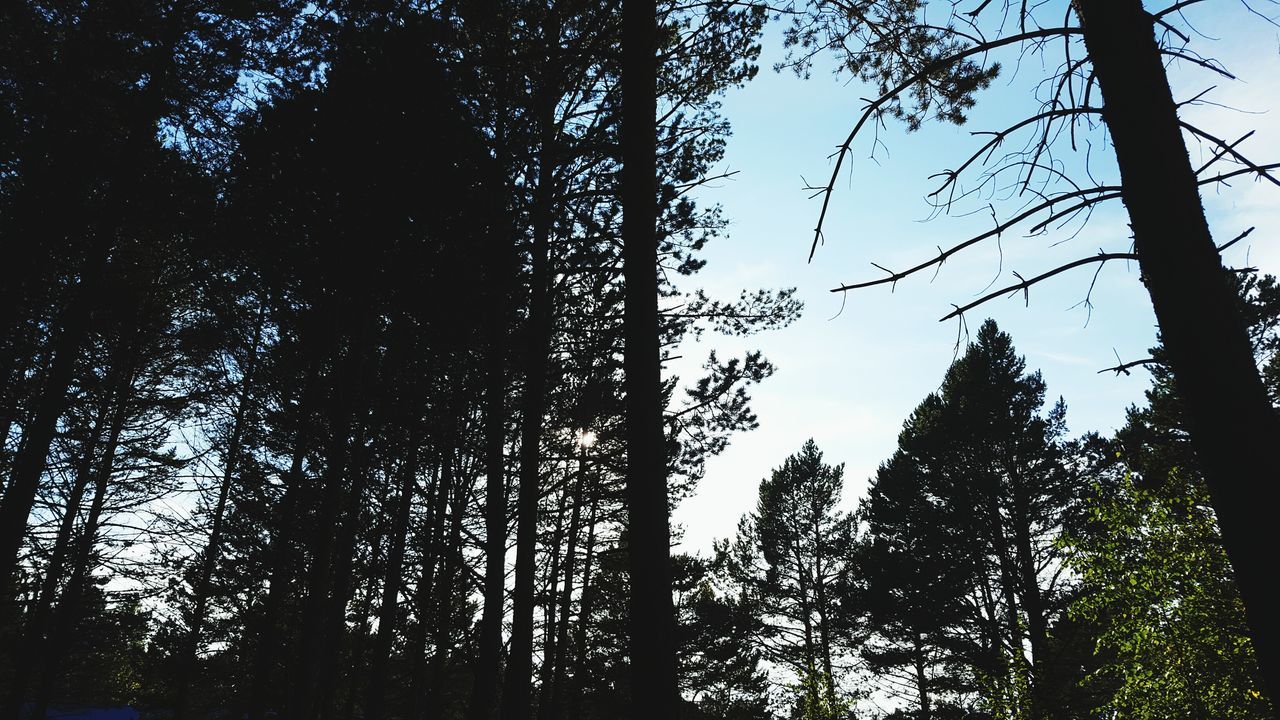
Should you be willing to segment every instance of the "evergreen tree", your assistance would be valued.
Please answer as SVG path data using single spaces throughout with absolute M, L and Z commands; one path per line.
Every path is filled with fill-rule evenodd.
M 853 516 L 840 509 L 844 466 L 825 464 L 815 442 L 809 440 L 760 484 L 756 511 L 741 519 L 736 540 L 717 547 L 730 578 L 757 607 L 764 623 L 760 635 L 769 660 L 787 668 L 802 680 L 797 705 L 811 710 L 809 716 L 830 717 L 846 700 L 840 685 L 839 655 L 843 649 L 837 592 L 846 571 L 853 528 Z
M 863 509 L 868 521 L 868 537 L 863 541 L 868 605 L 874 617 L 888 598 L 910 599 L 902 619 L 917 617 L 920 624 L 904 632 L 893 623 L 883 625 L 890 652 L 870 650 L 871 659 L 913 669 L 918 712 L 929 715 L 929 657 L 941 672 L 938 684 L 953 694 L 975 689 L 984 707 L 998 717 L 1052 716 L 1058 701 L 1046 695 L 1059 664 L 1049 630 L 1063 610 L 1066 595 L 1061 579 L 1063 549 L 1057 544 L 1065 524 L 1078 512 L 1080 488 L 1071 460 L 1073 450 L 1064 442 L 1065 404 L 1060 400 L 1042 415 L 1046 387 L 1039 373 L 1026 373 L 1024 360 L 1016 355 L 1010 337 L 987 320 L 974 341 L 948 371 L 940 389 L 921 404 L 904 427 L 898 452 L 881 470 Z M 894 567 L 916 558 L 921 574 Z M 953 672 L 961 664 L 972 674 L 966 682 Z M 933 573 L 944 580 L 937 588 L 928 586 Z

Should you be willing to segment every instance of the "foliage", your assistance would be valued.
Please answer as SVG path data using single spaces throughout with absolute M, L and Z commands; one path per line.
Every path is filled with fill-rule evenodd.
M 1137 719 L 1210 717 L 1231 718 L 1270 718 L 1272 709 L 1263 692 L 1242 605 L 1203 482 L 1185 470 L 1174 469 L 1160 490 L 1144 489 L 1127 472 L 1115 488 L 1098 487 L 1099 496 L 1090 511 L 1090 533 L 1069 540 L 1074 553 L 1070 564 L 1081 576 L 1082 592 L 1071 608 L 1072 617 L 1099 625 L 1098 648 L 1115 659 L 1089 676 L 1089 683 L 1114 683 L 1115 691 L 1099 710 Z

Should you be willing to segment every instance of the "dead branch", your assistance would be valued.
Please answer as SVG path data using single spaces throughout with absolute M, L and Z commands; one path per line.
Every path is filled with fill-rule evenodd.
M 1178 124 L 1193 134 L 1216 145 L 1251 170 L 1279 187 L 1280 182 L 1264 168 L 1259 166 L 1234 149 L 1233 145 L 1222 140 L 1181 119 Z
M 1076 27 L 1062 27 L 1021 33 L 979 44 L 929 64 L 906 78 L 896 86 L 869 103 L 860 116 L 854 127 L 834 155 L 836 160 L 829 182 L 821 191 L 823 199 L 809 258 L 811 262 L 822 236 L 822 228 L 844 159 L 851 151 L 852 144 L 868 120 L 876 114 L 887 103 L 917 83 L 931 75 L 973 56 L 978 55 L 1009 45 L 1045 38 L 1081 34 L 1083 29 Z
M 1138 260 L 1137 254 L 1131 253 L 1100 253 L 1094 256 L 1080 259 L 1060 266 L 1030 279 L 1024 279 L 1019 283 L 991 292 L 972 302 L 957 308 L 939 320 L 944 321 L 960 315 L 967 311 L 1003 295 L 1010 295 L 1021 290 L 1029 303 L 1029 291 L 1030 287 L 1044 280 L 1074 268 L 1093 263 L 1104 263 L 1111 260 Z
M 1066 200 L 1097 193 L 1100 197 L 1093 199 L 1093 202 L 1119 197 L 1118 186 L 1099 186 L 1069 193 L 1065 193 L 1038 204 L 990 230 L 943 250 L 933 259 L 923 262 L 905 271 L 894 272 L 882 267 L 886 272 L 890 273 L 890 277 L 846 285 L 831 289 L 831 292 L 841 292 L 886 284 L 891 284 L 926 269 L 943 263 L 953 255 L 966 248 L 992 237 L 998 236 L 1025 220 Z

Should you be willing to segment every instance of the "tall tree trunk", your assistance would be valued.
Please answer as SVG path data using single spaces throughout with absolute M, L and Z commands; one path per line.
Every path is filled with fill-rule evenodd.
M 555 197 L 556 138 L 555 115 L 558 97 L 552 78 L 559 68 L 554 60 L 559 43 L 560 29 L 554 4 L 549 4 L 543 23 L 544 45 L 548 54 L 540 82 L 537 112 L 539 169 L 532 221 L 533 239 L 531 254 L 529 329 L 524 361 L 525 380 L 522 398 L 517 509 L 516 554 L 511 641 L 503 692 L 501 717 L 505 720 L 530 720 L 532 700 L 533 617 L 535 601 L 536 545 L 540 471 L 540 444 L 545 413 L 548 359 L 553 328 L 553 310 L 551 306 L 550 237 Z
M 1030 510 L 1026 489 L 1021 474 L 1015 474 L 1011 476 L 1012 490 L 1012 507 L 1011 522 L 1013 533 L 1015 558 L 1019 576 L 1023 609 L 1027 616 L 1027 632 L 1032 654 L 1032 716 L 1036 718 L 1056 715 L 1056 708 L 1052 707 L 1044 695 L 1046 680 L 1051 673 L 1048 645 L 1048 626 L 1032 545 Z
M 240 454 L 245 423 L 251 400 L 255 371 L 265 316 L 265 305 L 260 305 L 255 330 L 254 340 L 247 359 L 224 460 L 223 475 L 213 513 L 209 537 L 204 552 L 199 575 L 193 589 L 194 605 L 191 622 L 176 683 L 176 696 L 174 702 L 174 720 L 183 720 L 186 713 L 191 675 L 196 664 L 208 607 L 211 580 L 219 559 L 222 539 L 222 529 L 231 487 L 236 472 Z
M 662 413 L 661 360 L 658 307 L 657 198 L 657 14 L 654 0 L 624 0 L 622 50 L 622 174 L 625 371 L 628 523 L 631 591 L 631 620 L 632 718 L 676 718 L 679 701 L 674 640 L 675 621 L 671 595 L 670 536 L 667 485 L 667 460 Z
M 578 536 L 580 532 L 581 512 L 585 500 L 583 496 L 587 469 L 585 447 L 580 445 L 579 470 L 573 493 L 573 503 L 568 534 L 568 543 L 565 555 L 564 584 L 559 600 L 559 618 L 556 625 L 557 638 L 554 647 L 554 652 L 549 660 L 552 664 L 551 687 L 544 717 L 557 720 L 563 716 L 564 689 L 568 648 L 568 626 L 572 599 Z
M 537 719 L 547 720 L 553 669 L 552 658 L 555 652 L 557 617 L 556 609 L 562 558 L 561 548 L 565 533 L 565 515 L 571 493 L 568 486 L 561 488 L 556 510 L 555 526 L 550 545 L 545 549 L 550 560 L 543 602 L 543 643 L 542 662 L 539 669 L 540 683 Z
M 291 550 L 296 534 L 294 515 L 300 485 L 303 481 L 303 464 L 309 439 L 305 433 L 301 433 L 295 442 L 291 464 L 284 477 L 285 488 L 267 551 L 270 569 L 268 589 L 263 608 L 261 625 L 254 654 L 253 669 L 247 712 L 249 720 L 266 720 L 275 688 L 273 681 L 279 657 L 283 608 L 289 582 Z
M 420 720 L 431 710 L 427 704 L 432 680 L 429 675 L 431 669 L 427 661 L 426 648 L 431 636 L 430 628 L 435 619 L 434 589 L 443 570 L 443 550 L 445 527 L 445 515 L 448 499 L 452 489 L 447 483 L 453 477 L 442 472 L 443 456 L 441 452 L 441 459 L 435 470 L 435 480 L 428 494 L 429 509 L 422 528 L 422 571 L 416 592 L 416 611 L 418 623 L 410 650 L 412 666 L 410 714 L 410 720 Z M 437 565 L 442 569 L 437 574 Z
M 584 548 L 583 577 L 581 587 L 581 601 L 577 624 L 575 628 L 575 669 L 568 716 L 571 720 L 580 720 L 585 678 L 583 670 L 586 664 L 588 651 L 587 634 L 592 607 L 590 601 L 592 588 L 591 581 L 595 552 L 596 530 L 598 522 L 599 485 L 591 490 L 591 496 L 586 543 Z
M 102 398 L 74 470 L 74 477 L 52 552 L 36 600 L 36 605 L 31 611 L 19 643 L 6 650 L 13 667 L 10 689 L 0 697 L 0 716 L 16 717 L 22 705 L 31 673 L 43 666 L 43 657 L 50 647 L 48 636 L 58 585 L 63 578 L 63 567 L 71 553 L 75 526 L 87 488 L 96 476 L 94 471 L 98 458 L 98 448 L 113 398 L 109 394 Z M 19 645 L 28 649 L 22 656 L 16 652 Z
M 1280 702 L 1280 586 L 1274 582 L 1274 507 L 1263 499 L 1274 496 L 1277 479 L 1275 463 L 1267 451 L 1280 435 L 1280 421 L 1269 403 L 1256 366 L 1234 290 L 1224 270 L 1201 205 L 1196 176 L 1190 162 L 1156 37 L 1153 19 L 1138 0 L 1074 0 L 1085 41 L 1105 103 L 1102 113 L 1114 146 L 1143 280 L 1150 295 L 1177 390 L 1186 407 L 1192 442 L 1210 490 L 1228 556 L 1236 574 L 1264 681 L 1274 702 Z
M 68 584 L 56 611 L 52 629 L 37 661 L 33 664 L 36 669 L 37 681 L 33 720 L 44 720 L 55 680 L 65 657 L 65 650 L 70 638 L 81 618 L 85 591 L 93 570 L 92 560 L 110 479 L 114 471 L 114 460 L 120 437 L 127 419 L 127 393 L 121 391 L 116 398 L 116 409 L 95 477 L 95 492 L 85 524 L 75 550 L 75 557 Z
M 918 632 L 913 639 L 913 643 L 919 710 L 915 720 L 931 720 L 931 704 L 928 689 L 928 681 L 926 671 L 925 652 L 923 638 Z
M 999 487 L 997 479 L 989 478 L 989 487 L 983 491 L 986 515 L 983 526 L 987 534 L 991 552 L 996 556 L 999 587 L 1006 606 L 1007 643 L 1014 663 L 1014 671 L 1023 674 L 1029 679 L 1032 672 L 1024 647 L 1024 633 L 1018 597 L 1021 585 L 1008 543 L 1004 519 L 1001 513 L 995 488 Z M 1020 704 L 1029 698 L 1018 698 Z
M 364 332 L 356 331 L 347 335 L 347 349 L 341 360 L 341 369 L 333 379 L 328 417 L 329 425 L 325 454 L 325 465 L 320 486 L 321 497 L 311 523 L 309 566 L 307 573 L 307 597 L 303 613 L 300 641 L 288 706 L 288 716 L 293 720 L 312 720 L 319 710 L 321 695 L 320 682 L 329 643 L 328 635 L 330 610 L 333 600 L 336 537 L 334 531 L 343 516 L 344 482 L 350 466 L 351 445 L 350 434 L 353 426 L 364 353 Z M 335 339 L 334 347 L 342 343 Z
M 41 476 L 45 470 L 47 458 L 60 419 L 65 409 L 68 390 L 89 331 L 91 308 L 105 260 L 97 260 L 86 263 L 85 275 L 71 291 L 72 297 L 59 319 L 59 327 L 54 335 L 48 369 L 41 385 L 31 421 L 24 431 L 21 444 L 14 456 L 8 485 L 0 503 L 0 628 L 9 626 L 15 614 L 10 589 L 16 570 L 29 515 L 34 504 Z M 106 247 L 98 251 L 105 255 Z
M 815 603 L 819 622 L 819 639 L 824 676 L 824 688 L 829 708 L 835 708 L 837 700 L 832 655 L 832 647 L 828 619 L 829 609 L 822 549 L 827 540 L 822 535 L 819 520 L 822 516 L 822 511 L 818 504 L 815 496 L 814 501 L 809 511 L 814 520 L 812 529 L 815 552 L 814 567 L 814 581 Z
M 378 627 L 369 668 L 364 715 L 367 720 L 382 720 L 387 684 L 386 671 L 394 637 L 398 603 L 404 560 L 404 553 L 413 498 L 417 480 L 417 438 L 411 436 L 408 442 L 407 456 L 401 469 L 402 474 L 400 491 L 391 532 L 391 541 L 381 594 L 378 616 Z
M 809 696 L 809 702 L 813 705 L 817 705 L 819 689 L 816 681 L 818 652 L 813 623 L 813 612 L 807 571 L 803 563 L 799 546 L 792 549 L 796 571 L 797 585 L 800 593 L 799 604 L 804 636 L 805 670 L 808 676 L 805 680 L 805 689 Z
M 371 470 L 365 432 L 366 423 L 360 422 L 349 451 L 348 474 L 351 479 L 333 548 L 333 570 L 323 635 L 324 649 L 320 654 L 319 681 L 319 709 L 317 715 L 323 720 L 330 720 L 337 708 L 335 702 L 340 681 L 340 669 L 346 665 L 343 661 L 347 631 L 346 622 L 348 605 L 354 593 L 353 565 L 357 539 L 361 525 L 365 490 Z
M 431 682 L 425 697 L 428 715 L 437 718 L 447 717 L 444 710 L 446 684 L 445 680 L 450 654 L 450 642 L 453 614 L 452 596 L 461 559 L 461 530 L 467 492 L 467 483 L 458 482 L 456 453 L 453 446 L 457 441 L 451 438 L 442 462 L 442 485 L 449 488 L 451 496 L 447 505 L 449 515 L 447 527 L 442 516 L 440 571 L 435 584 L 434 603 L 436 618 L 433 642 L 434 648 L 431 666 Z M 449 529 L 446 537 L 443 531 L 445 527 Z
M 486 480 L 483 606 L 478 639 L 478 654 L 467 715 L 468 720 L 492 720 L 496 711 L 500 683 L 502 642 L 501 631 L 504 616 L 507 522 L 507 499 L 504 449 L 507 417 L 504 397 L 506 392 L 505 351 L 511 267 L 509 228 L 501 227 L 491 237 L 493 247 L 486 253 L 489 275 L 486 290 L 484 424 L 484 457 Z M 498 147 L 504 147 L 500 121 Z

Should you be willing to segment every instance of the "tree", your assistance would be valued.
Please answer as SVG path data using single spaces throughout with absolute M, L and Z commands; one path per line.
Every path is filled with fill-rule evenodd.
M 764 623 L 761 635 L 771 661 L 785 666 L 801 679 L 799 705 L 809 709 L 807 717 L 827 717 L 844 703 L 836 657 L 840 651 L 837 588 L 843 581 L 853 526 L 852 516 L 839 508 L 843 483 L 843 466 L 826 465 L 813 439 L 808 441 L 760 484 L 756 511 L 740 520 L 738 536 L 731 546 L 727 542 L 719 547 L 731 579 L 757 604 Z
M 822 225 L 842 162 L 865 126 L 888 113 L 905 119 L 911 129 L 931 116 L 957 124 L 1001 68 L 989 56 L 1004 47 L 1043 52 L 1060 42 L 1065 54 L 1045 65 L 1059 69 L 1044 85 L 1043 110 L 998 132 L 956 170 L 947 172 L 931 197 L 943 211 L 972 193 L 957 186 L 963 171 L 997 156 L 992 152 L 1014 133 L 1032 127 L 1037 135 L 1026 151 L 998 157 L 981 183 L 984 187 L 1008 171 L 1018 176 L 1017 191 L 1024 194 L 1043 179 L 1053 190 L 1035 198 L 1018 214 L 914 267 L 882 279 L 840 287 L 841 291 L 896 281 L 941 263 L 957 252 L 1039 216 L 1036 232 L 1112 198 L 1124 201 L 1134 236 L 1133 252 L 1100 252 L 984 295 L 947 316 L 954 317 L 992 298 L 1028 290 L 1032 285 L 1073 268 L 1120 259 L 1137 260 L 1158 320 L 1172 371 L 1187 406 L 1189 427 L 1239 581 L 1271 694 L 1280 694 L 1280 621 L 1268 609 L 1280 602 L 1269 578 L 1269 509 L 1256 501 L 1241 477 L 1270 477 L 1268 461 L 1257 451 L 1280 431 L 1249 349 L 1246 331 L 1200 202 L 1199 187 L 1248 173 L 1277 182 L 1231 144 L 1181 120 L 1166 77 L 1165 59 L 1179 59 L 1218 71 L 1185 47 L 1190 37 L 1169 23 L 1185 2 L 1149 13 L 1140 0 L 1078 0 L 1064 19 L 1041 21 L 1034 6 L 983 2 L 970 12 L 946 1 L 940 14 L 922 0 L 876 0 L 864 3 L 813 2 L 788 34 L 802 68 L 823 47 L 836 51 L 842 67 L 877 86 L 878 91 L 841 147 L 831 181 L 817 191 L 825 197 L 813 246 L 821 239 Z M 1121 180 L 1115 185 L 1076 186 L 1050 161 L 1054 137 L 1075 144 L 1076 129 L 1090 117 L 1101 117 L 1114 149 Z M 1197 169 L 1190 164 L 1184 134 L 1212 146 L 1213 162 Z M 1240 168 L 1208 176 L 1203 172 L 1222 159 L 1240 162 Z M 1095 85 L 1105 102 L 1101 107 L 1088 105 Z
M 924 401 L 905 424 L 899 441 L 901 449 L 880 467 L 858 512 L 867 528 L 852 550 L 851 574 L 855 578 L 842 597 L 842 615 L 853 615 L 866 624 L 870 636 L 860 649 L 870 671 L 878 677 L 894 676 L 887 685 L 902 685 L 914 691 L 915 719 L 922 720 L 945 715 L 947 710 L 959 707 L 957 699 L 975 690 L 967 670 L 975 660 L 992 667 L 991 642 L 972 637 L 972 610 L 966 590 L 973 587 L 979 559 L 947 520 L 939 499 L 930 492 L 927 471 L 916 454 L 932 429 L 931 422 L 939 409 L 936 397 Z
M 881 645 L 869 647 L 872 664 L 909 670 L 920 714 L 931 715 L 930 688 L 936 685 L 954 698 L 975 690 L 988 711 L 999 717 L 1052 717 L 1060 700 L 1049 695 L 1059 665 L 1050 629 L 1064 609 L 1066 594 L 1061 582 L 1063 552 L 1056 542 L 1079 506 L 1079 482 L 1070 462 L 1071 452 L 1062 439 L 1065 428 L 1065 404 L 1060 400 L 1043 414 L 1046 385 L 1038 373 L 1027 373 L 1008 336 L 987 320 L 966 352 L 952 364 L 938 392 L 926 398 L 903 427 L 897 453 L 881 468 L 861 511 L 869 524 L 862 551 L 863 598 Z M 955 673 L 957 667 L 967 667 L 969 679 Z
M 625 350 L 624 361 L 627 427 L 627 499 L 631 588 L 632 718 L 675 717 L 679 694 L 671 629 L 675 627 L 671 597 L 670 540 L 665 443 L 663 438 L 661 365 L 658 307 L 657 167 L 658 27 L 656 3 L 651 0 L 626 0 L 623 4 L 622 113 L 623 180 L 622 188 L 625 301 Z

